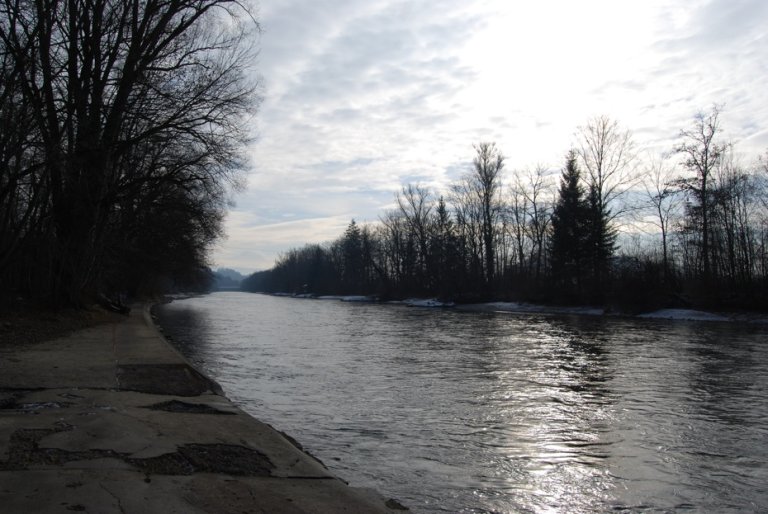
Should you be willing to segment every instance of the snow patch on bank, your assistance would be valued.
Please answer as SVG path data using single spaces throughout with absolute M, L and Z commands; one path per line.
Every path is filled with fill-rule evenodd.
M 622 316 L 621 313 L 607 312 L 602 308 L 585 306 L 565 307 L 533 304 L 524 302 L 494 302 L 470 304 L 458 304 L 442 301 L 435 298 L 411 298 L 403 300 L 396 300 L 384 302 L 388 304 L 427 308 L 455 308 L 462 311 L 483 312 L 498 312 L 567 315 L 579 315 L 594 316 L 615 315 Z M 727 315 L 690 309 L 663 309 L 634 316 L 623 315 L 644 319 L 714 322 L 737 322 L 755 324 L 768 324 L 768 317 L 761 313 L 732 313 Z M 328 300 L 357 303 L 375 303 L 381 301 L 376 296 L 364 295 L 326 295 L 316 296 L 310 293 L 301 294 L 281 293 L 271 293 L 275 296 L 309 299 Z M 190 295 L 177 295 L 185 298 Z
M 452 307 L 455 305 L 454 302 L 445 302 L 438 300 L 434 298 L 428 299 L 410 298 L 412 299 L 405 299 L 402 303 L 408 306 L 416 307 L 440 308 L 445 307 Z
M 636 316 L 640 318 L 655 319 L 683 320 L 696 321 L 731 321 L 731 318 L 718 314 L 688 309 L 664 309 L 646 313 Z
M 490 302 L 488 303 L 467 305 L 462 307 L 468 310 L 484 310 L 498 312 L 540 313 L 563 314 L 586 315 L 598 316 L 606 314 L 603 308 L 591 307 L 566 307 L 548 306 L 532 304 L 521 302 Z
M 373 302 L 377 301 L 375 297 L 370 296 L 356 295 L 351 295 L 349 296 L 343 296 L 339 298 L 342 302 Z
M 432 308 L 447 307 L 452 307 L 456 304 L 452 302 L 445 302 L 432 298 L 427 299 L 419 298 L 410 298 L 410 299 L 390 301 L 386 302 L 387 304 L 398 305 L 404 305 L 414 307 L 428 307 Z M 379 301 L 376 297 L 364 295 L 351 295 L 347 296 L 333 295 L 322 295 L 315 298 L 322 300 L 334 300 L 346 302 L 375 302 Z

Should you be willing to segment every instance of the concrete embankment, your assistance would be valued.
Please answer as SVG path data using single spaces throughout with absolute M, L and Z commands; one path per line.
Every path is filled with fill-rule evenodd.
M 146 308 L 138 307 L 123 321 L 82 330 L 64 338 L 21 346 L 0 344 L 0 512 L 68 513 L 73 512 L 108 513 L 383 513 L 401 509 L 395 501 L 385 501 L 373 491 L 352 488 L 332 475 L 323 465 L 299 449 L 274 429 L 244 413 L 221 394 L 220 387 L 191 367 L 153 327 Z

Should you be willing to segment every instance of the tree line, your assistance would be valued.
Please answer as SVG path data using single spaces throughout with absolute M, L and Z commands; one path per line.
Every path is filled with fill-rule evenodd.
M 270 270 L 254 273 L 243 282 L 243 289 L 251 291 L 329 294 L 371 294 L 386 298 L 426 295 L 459 301 L 505 299 L 560 303 L 600 304 L 621 309 L 638 309 L 665 306 L 692 306 L 730 308 L 768 308 L 768 166 L 760 159 L 745 167 L 737 161 L 733 144 L 722 140 L 719 106 L 696 116 L 688 129 L 681 130 L 678 143 L 663 155 L 641 160 L 630 132 L 606 116 L 595 117 L 577 131 L 577 145 L 567 152 L 559 172 L 543 166 L 506 173 L 505 158 L 494 143 L 477 143 L 471 169 L 441 193 L 419 184 L 406 184 L 395 196 L 395 208 L 381 215 L 377 223 L 359 224 L 353 220 L 339 238 L 327 244 L 311 244 L 285 252 Z
M 149 293 L 178 285 L 189 287 L 211 278 L 206 265 L 207 249 L 221 233 L 221 223 L 231 189 L 237 187 L 243 163 L 242 149 L 248 138 L 245 120 L 258 104 L 257 85 L 247 72 L 254 55 L 252 32 L 258 28 L 243 2 L 232 0 L 35 0 L 1 0 L 0 5 L 0 270 L 3 293 L 26 295 L 59 304 L 82 305 L 97 295 Z

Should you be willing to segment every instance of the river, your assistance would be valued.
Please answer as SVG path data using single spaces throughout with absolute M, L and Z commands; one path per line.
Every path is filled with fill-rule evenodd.
M 230 292 L 179 300 L 154 308 L 160 325 L 187 358 L 221 384 L 227 395 L 249 413 L 290 434 L 334 472 L 354 486 L 374 488 L 387 497 L 395 497 L 416 512 L 535 512 L 668 511 L 735 512 L 768 510 L 768 327 L 728 323 L 668 321 L 602 317 L 470 312 L 388 305 L 300 299 Z

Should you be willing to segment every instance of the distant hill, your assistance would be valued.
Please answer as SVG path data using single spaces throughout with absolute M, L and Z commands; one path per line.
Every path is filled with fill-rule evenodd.
M 213 290 L 223 290 L 240 289 L 241 282 L 245 277 L 237 271 L 229 268 L 220 268 L 213 272 L 214 278 Z

